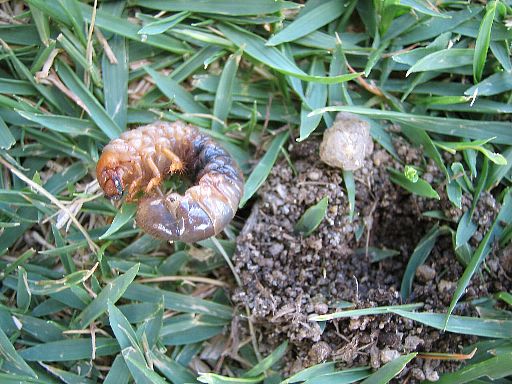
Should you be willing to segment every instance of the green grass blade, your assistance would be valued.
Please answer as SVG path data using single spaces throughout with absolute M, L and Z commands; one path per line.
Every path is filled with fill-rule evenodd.
M 0 149 L 8 149 L 12 147 L 15 143 L 16 141 L 14 137 L 2 118 L 0 116 Z
M 510 220 L 510 216 L 512 215 L 512 194 L 508 193 L 505 198 L 503 205 L 495 221 L 484 237 L 475 251 L 461 278 L 457 281 L 457 286 L 450 304 L 446 317 L 446 325 L 447 327 L 452 312 L 460 298 L 464 295 L 466 289 L 471 279 L 478 268 L 490 251 L 495 237 L 499 237 L 503 229 L 500 225 L 501 220 Z
M 474 52 L 473 65 L 473 75 L 475 83 L 479 82 L 481 79 L 485 64 L 487 59 L 487 55 L 491 38 L 491 33 L 497 5 L 497 1 L 492 1 L 487 4 L 487 9 L 480 26 Z
M 197 0 L 193 1 L 183 0 L 135 0 L 134 3 L 141 6 L 158 10 L 173 11 L 186 11 L 204 13 L 209 13 L 232 16 L 239 16 L 260 15 L 270 13 L 278 12 L 284 9 L 295 8 L 299 6 L 291 2 L 279 0 L 241 0 L 234 2 L 231 0 Z
M 244 188 L 244 193 L 239 206 L 243 207 L 246 203 L 257 191 L 267 178 L 285 142 L 288 138 L 288 132 L 283 132 L 274 138 L 268 150 L 258 163 L 246 181 Z
M 167 384 L 168 382 L 147 366 L 144 362 L 140 360 L 140 356 L 136 350 L 132 347 L 129 347 L 122 350 L 122 354 L 127 365 L 134 379 L 137 384 Z
M 244 52 L 256 60 L 284 74 L 296 77 L 306 81 L 323 83 L 324 84 L 330 84 L 348 81 L 360 76 L 360 73 L 340 75 L 335 77 L 313 76 L 307 74 L 298 67 L 294 62 L 289 59 L 274 47 L 265 46 L 265 40 L 257 35 L 230 24 L 223 24 L 218 27 L 220 31 L 239 48 L 243 48 Z
M 399 309 L 391 311 L 399 315 L 437 329 L 457 333 L 491 338 L 508 339 L 512 333 L 512 321 L 508 320 L 500 320 L 462 316 L 458 316 L 452 315 L 446 324 L 446 314 L 432 313 L 420 313 L 405 311 Z
M 400 310 L 410 310 L 422 307 L 424 305 L 421 303 L 414 304 L 409 304 L 390 306 L 377 307 L 360 309 L 352 310 L 347 310 L 336 312 L 331 314 L 319 315 L 313 315 L 309 317 L 309 320 L 314 321 L 326 321 L 340 318 L 344 318 L 362 316 L 383 314 L 387 314 L 391 311 Z
M 289 342 L 285 341 L 276 348 L 270 355 L 266 357 L 262 360 L 256 365 L 244 374 L 244 377 L 255 377 L 263 373 L 269 369 L 275 364 L 282 359 L 286 352 Z
M 114 360 L 108 372 L 106 378 L 105 376 L 104 384 L 128 384 L 131 376 L 128 368 L 121 353 L 120 355 L 119 353 Z
M 111 139 L 118 137 L 122 131 L 119 127 L 111 118 L 95 97 L 71 69 L 68 65 L 63 62 L 59 62 L 57 72 L 67 86 L 84 104 L 88 108 L 88 113 L 92 119 L 105 134 Z
M 438 194 L 426 180 L 419 179 L 415 182 L 408 179 L 403 173 L 393 169 L 389 169 L 390 175 L 390 180 L 394 183 L 414 194 L 425 197 L 440 200 L 440 196 Z
M 341 16 L 345 8 L 344 1 L 338 0 L 328 0 L 320 3 L 318 6 L 304 14 L 299 14 L 295 20 L 269 39 L 266 45 L 271 46 L 275 46 L 287 42 L 293 41 L 310 33 L 320 28 Z
M 88 326 L 93 321 L 103 314 L 107 309 L 107 302 L 115 303 L 123 295 L 134 279 L 139 269 L 140 264 L 136 264 L 124 274 L 116 278 L 107 284 L 97 296 L 74 320 L 74 326 L 82 329 Z
M 223 125 L 219 121 L 225 122 L 228 116 L 232 104 L 233 90 L 236 74 L 241 57 L 241 52 L 237 52 L 229 57 L 225 65 L 219 80 L 219 82 L 214 102 L 213 113 L 220 121 L 215 120 L 212 121 L 211 129 L 218 132 L 222 131 Z
M 105 109 L 112 119 L 122 131 L 126 130 L 127 118 L 128 88 L 128 60 L 126 43 L 125 38 L 116 35 L 108 42 L 117 60 L 117 64 L 111 64 L 106 54 L 103 54 L 102 61 L 102 69 L 104 86 L 105 102 Z
M 137 209 L 137 205 L 133 203 L 124 203 L 114 218 L 113 222 L 105 233 L 98 238 L 101 240 L 108 239 L 109 237 L 117 232 L 134 217 Z
M 323 197 L 320 201 L 307 209 L 296 224 L 294 229 L 296 233 L 300 233 L 304 236 L 308 236 L 315 231 L 324 219 L 327 212 L 328 204 L 328 197 Z
M 399 123 L 405 123 L 411 126 L 431 132 L 464 138 L 481 139 L 487 139 L 490 137 L 496 137 L 493 142 L 500 144 L 512 144 L 512 133 L 509 123 L 489 121 L 436 117 L 431 116 L 389 111 L 378 110 L 369 108 L 352 106 L 332 106 L 313 111 L 311 114 L 318 114 L 333 111 L 344 111 L 367 116 L 377 119 L 387 119 Z M 486 127 L 485 131 L 481 129 L 482 125 Z
M 309 82 L 306 89 L 305 98 L 306 103 L 303 103 L 301 109 L 301 121 L 299 129 L 300 133 L 300 137 L 296 141 L 302 141 L 309 137 L 309 136 L 318 126 L 323 115 L 308 116 L 312 109 L 316 109 L 324 107 L 327 100 L 327 87 L 325 84 Z M 312 76 L 322 76 L 325 72 L 325 70 L 323 62 L 314 58 L 312 62 L 310 71 Z
M 183 11 L 175 14 L 171 16 L 147 24 L 142 28 L 138 32 L 138 34 L 145 35 L 152 35 L 159 34 L 163 33 L 172 28 L 191 15 L 191 13 L 187 11 Z
M 406 301 L 410 295 L 413 281 L 417 268 L 425 262 L 434 246 L 438 237 L 449 232 L 448 228 L 442 227 L 434 226 L 420 241 L 414 250 L 407 264 L 401 283 L 401 291 L 402 300 Z
M 21 357 L 28 361 L 48 361 L 50 362 L 73 361 L 85 359 L 91 360 L 93 351 L 92 346 L 93 346 L 91 338 L 83 338 L 79 339 L 70 339 L 40 344 L 30 347 L 20 351 Z M 116 340 L 112 338 L 96 337 L 95 342 L 95 357 L 107 356 L 115 354 L 119 351 L 119 346 Z
M 30 366 L 24 361 L 23 357 L 18 354 L 15 349 L 11 342 L 7 336 L 0 327 L 0 354 L 3 360 L 2 365 L 2 371 L 9 372 L 22 375 L 26 375 L 32 378 L 37 378 L 37 376 Z
M 310 379 L 317 377 L 334 373 L 335 369 L 335 362 L 324 362 L 326 363 L 317 364 L 300 371 L 287 379 L 283 380 L 280 384 L 292 384 L 298 382 L 306 381 Z
M 476 93 L 479 96 L 491 96 L 495 95 L 512 90 L 512 77 L 509 72 L 502 71 L 494 74 L 490 76 L 466 90 L 464 94 L 468 96 L 471 96 Z
M 135 283 L 132 283 L 123 295 L 124 298 L 143 302 L 158 303 L 161 297 L 164 296 L 164 305 L 166 309 L 189 313 L 196 313 L 208 315 L 222 319 L 226 319 L 231 320 L 232 316 L 232 311 L 231 307 L 202 299 L 188 295 L 176 293 L 147 286 Z
M 506 377 L 512 375 L 512 364 L 509 363 L 512 361 L 512 352 L 507 353 L 496 356 L 475 364 L 469 364 L 463 367 L 459 370 L 455 372 L 443 374 L 437 382 L 440 384 L 445 384 L 477 382 L 476 380 L 480 378 L 487 378 L 493 381 L 501 379 Z
M 411 73 L 429 71 L 437 71 L 460 67 L 471 64 L 473 63 L 474 51 L 473 49 L 461 48 L 452 48 L 448 49 L 444 49 L 430 54 L 421 59 L 417 62 L 407 71 L 407 76 Z
M 142 41 L 146 44 L 171 52 L 179 54 L 186 54 L 191 52 L 183 43 L 178 40 L 166 35 L 148 35 L 143 39 L 138 33 L 139 27 L 120 17 L 114 16 L 100 10 L 96 12 L 95 25 L 105 30 L 122 36 L 135 41 Z M 87 22 L 91 22 L 92 12 L 92 7 L 84 3 L 80 3 L 80 7 Z
M 360 384 L 384 384 L 389 382 L 393 378 L 400 373 L 411 360 L 416 357 L 417 353 L 410 353 L 410 354 L 399 357 L 386 364 L 371 375 Z

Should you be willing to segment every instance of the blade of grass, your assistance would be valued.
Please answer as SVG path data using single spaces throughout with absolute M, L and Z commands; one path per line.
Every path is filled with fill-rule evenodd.
M 213 113 L 220 121 L 225 122 L 229 114 L 230 108 L 231 110 L 234 83 L 238 67 L 241 57 L 242 52 L 237 52 L 229 57 L 225 65 L 219 80 L 219 82 L 214 102 Z M 222 124 L 217 120 L 212 120 L 211 130 L 219 132 L 222 131 Z
M 490 1 L 486 7 L 486 12 L 481 22 L 475 46 L 473 61 L 473 75 L 475 83 L 480 82 L 486 61 L 491 38 L 491 31 L 496 11 L 497 1 Z
M 295 20 L 269 39 L 266 45 L 269 46 L 275 46 L 287 42 L 293 41 L 310 33 L 320 28 L 341 16 L 345 8 L 344 1 L 336 0 L 328 0 L 321 2 L 318 6 L 304 14 L 301 12 Z
M 306 81 L 323 83 L 324 84 L 333 84 L 351 80 L 361 75 L 361 73 L 347 74 L 333 77 L 315 76 L 308 75 L 303 71 L 292 61 L 275 48 L 271 47 L 265 45 L 265 40 L 257 35 L 230 24 L 221 24 L 218 29 L 239 48 L 243 48 L 244 52 L 256 60 L 284 74 L 296 77 Z
M 486 139 L 495 136 L 494 143 L 505 144 L 512 145 L 512 134 L 509 123 L 490 121 L 480 121 L 451 118 L 447 118 L 381 110 L 355 106 L 332 106 L 312 111 L 311 115 L 334 111 L 343 111 L 368 116 L 375 119 L 385 119 L 400 123 L 405 123 L 423 130 L 457 137 L 477 139 Z M 480 128 L 483 126 L 487 127 L 485 131 Z
M 458 316 L 452 315 L 446 324 L 446 314 L 434 313 L 420 313 L 405 311 L 397 309 L 391 312 L 407 318 L 437 329 L 457 333 L 468 335 L 474 335 L 483 337 L 504 339 L 508 339 L 512 333 L 512 321 L 508 320 L 500 320 L 462 316 Z
M 416 357 L 417 353 L 415 352 L 407 355 L 401 356 L 384 365 L 362 382 L 361 384 L 383 384 L 387 383 L 402 371 L 409 362 Z
M 246 181 L 244 188 L 244 193 L 239 206 L 240 208 L 244 206 L 249 199 L 254 195 L 266 179 L 268 176 L 278 156 L 283 145 L 288 138 L 288 132 L 283 132 L 274 138 L 268 150 L 258 163 Z

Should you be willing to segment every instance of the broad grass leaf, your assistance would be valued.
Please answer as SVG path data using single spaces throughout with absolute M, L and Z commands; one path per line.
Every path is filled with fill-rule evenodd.
M 260 361 L 260 362 L 242 375 L 245 377 L 256 377 L 265 372 L 282 359 L 286 352 L 288 347 L 288 343 L 289 342 L 285 341 L 279 345 L 272 353 Z
M 137 209 L 137 204 L 133 203 L 127 203 L 125 202 L 120 209 L 114 218 L 112 223 L 104 234 L 99 237 L 100 241 L 106 239 L 117 232 L 127 223 L 134 217 Z
M 445 70 L 453 68 L 457 68 L 466 65 L 472 64 L 475 50 L 467 48 L 451 48 L 449 49 L 445 49 L 429 54 L 418 61 L 407 71 L 407 75 L 414 72 L 435 71 Z
M 153 22 L 147 24 L 142 28 L 138 32 L 138 34 L 145 35 L 152 35 L 159 34 L 163 33 L 172 28 L 185 19 L 191 15 L 191 13 L 187 11 L 184 11 L 177 13 L 163 19 L 159 19 Z
M 485 64 L 487 59 L 487 55 L 491 38 L 491 31 L 496 11 L 497 1 L 492 1 L 487 4 L 487 10 L 481 22 L 475 46 L 473 64 L 473 76 L 475 82 L 479 82 L 481 79 Z
M 2 369 L 3 371 L 22 375 L 26 375 L 32 378 L 36 378 L 38 377 L 29 365 L 25 362 L 23 358 L 15 349 L 8 336 L 4 332 L 2 328 L 0 328 L 0 355 L 2 358 Z
M 318 6 L 304 14 L 299 13 L 298 17 L 284 28 L 269 39 L 266 45 L 271 46 L 275 46 L 287 42 L 293 41 L 310 33 L 320 28 L 341 16 L 345 8 L 345 1 L 341 0 L 329 0 L 321 2 Z
M 140 356 L 136 349 L 129 347 L 122 350 L 122 354 L 124 358 L 126 364 L 131 373 L 132 376 L 137 384 L 168 384 L 168 382 L 154 371 L 149 368 L 145 362 L 140 359 Z
M 304 213 L 296 224 L 294 229 L 296 233 L 300 233 L 304 236 L 308 236 L 315 231 L 323 220 L 327 212 L 328 204 L 328 197 L 326 196 L 321 199 L 318 203 L 308 208 Z
M 407 301 L 411 293 L 412 285 L 415 274 L 418 267 L 425 263 L 436 242 L 438 237 L 449 232 L 447 228 L 443 227 L 439 227 L 436 225 L 430 229 L 428 233 L 422 238 L 415 248 L 407 264 L 401 283 L 401 294 L 402 300 Z
M 61 61 L 60 60 L 57 70 L 58 75 L 62 78 L 62 80 L 71 91 L 84 103 L 91 118 L 106 135 L 111 139 L 118 137 L 122 131 L 120 127 L 114 122 L 96 98 L 78 77 L 71 69 L 68 65 Z
M 510 123 L 495 121 L 475 120 L 440 117 L 416 114 L 381 110 L 374 109 L 356 106 L 331 106 L 310 112 L 313 114 L 318 114 L 333 111 L 343 111 L 368 116 L 375 119 L 385 119 L 400 123 L 406 123 L 411 126 L 419 128 L 429 132 L 433 132 L 446 135 L 464 138 L 479 139 L 488 139 L 490 136 L 495 138 L 493 142 L 497 144 L 512 144 L 512 132 L 510 129 Z M 480 129 L 485 126 L 485 130 Z
M 445 320 L 445 327 L 447 328 L 450 320 L 450 316 L 458 301 L 464 294 L 466 289 L 469 284 L 471 279 L 478 268 L 491 250 L 492 244 L 495 238 L 500 236 L 503 231 L 503 229 L 500 224 L 504 219 L 505 222 L 510 221 L 512 214 L 512 194 L 510 191 L 506 195 L 501 209 L 491 227 L 481 241 L 474 253 L 462 276 L 458 281 L 457 286 L 450 304 Z M 509 325 L 512 327 L 512 320 Z M 465 215 L 469 212 L 468 210 Z
M 288 132 L 283 132 L 274 138 L 270 146 L 264 156 L 260 160 L 246 181 L 244 188 L 244 193 L 239 206 L 243 207 L 246 203 L 257 191 L 269 175 L 271 169 L 274 164 L 283 145 L 288 138 Z
M 404 311 L 416 309 L 421 307 L 424 305 L 421 303 L 414 304 L 410 304 L 396 305 L 377 307 L 367 308 L 362 309 L 348 310 L 338 311 L 330 314 L 320 315 L 313 315 L 309 317 L 309 320 L 314 321 L 326 321 L 335 319 L 344 318 L 363 316 L 369 316 L 389 313 L 390 311 L 399 310 L 404 310 Z
M 304 384 L 344 384 L 353 383 L 364 379 L 368 377 L 372 372 L 371 368 L 363 367 L 357 367 L 339 371 L 310 378 L 306 380 Z
M 440 201 L 440 198 L 438 194 L 432 187 L 428 182 L 423 179 L 416 180 L 418 182 L 413 182 L 406 177 L 403 173 L 393 169 L 389 169 L 390 175 L 390 180 L 396 184 L 407 190 L 412 193 L 421 196 L 429 198 L 434 198 Z
M 225 64 L 224 68 L 220 77 L 218 87 L 216 92 L 213 110 L 213 113 L 220 121 L 225 122 L 228 116 L 232 104 L 234 84 L 238 67 L 241 57 L 241 52 L 237 52 L 229 57 Z M 218 132 L 222 131 L 223 125 L 217 120 L 212 120 L 212 130 Z
M 92 358 L 92 340 L 89 338 L 82 338 L 78 339 L 69 339 L 39 344 L 32 346 L 20 351 L 21 357 L 28 361 L 46 361 L 50 362 L 63 361 L 74 361 Z M 114 355 L 119 351 L 119 346 L 116 340 L 112 338 L 100 337 L 96 337 L 95 342 L 95 356 L 98 357 Z
M 505 379 L 505 377 L 512 375 L 512 364 L 509 363 L 512 361 L 512 352 L 509 352 L 497 355 L 480 362 L 465 365 L 455 372 L 447 373 L 443 374 L 437 382 L 440 384 L 478 382 L 480 378 L 493 380 Z M 480 381 L 485 383 L 485 380 Z
M 335 362 L 326 362 L 324 363 L 317 364 L 302 370 L 288 378 L 282 381 L 281 384 L 291 384 L 308 380 L 320 376 L 335 373 Z
M 265 46 L 265 40 L 257 35 L 230 24 L 223 24 L 219 26 L 219 30 L 238 47 L 243 49 L 245 53 L 254 59 L 284 74 L 296 77 L 306 81 L 323 83 L 324 84 L 330 84 L 348 81 L 360 76 L 360 73 L 340 75 L 335 77 L 313 76 L 307 74 L 298 67 L 294 62 L 289 59 L 274 47 Z
M 382 384 L 387 383 L 402 371 L 409 362 L 416 357 L 417 353 L 415 352 L 397 358 L 389 362 L 380 368 L 363 381 L 362 380 L 361 384 Z
M 297 8 L 298 5 L 288 1 L 278 0 L 241 0 L 234 2 L 231 0 L 207 0 L 199 1 L 177 0 L 136 0 L 132 3 L 148 8 L 151 8 L 160 11 L 185 11 L 232 16 L 239 16 L 262 15 L 264 14 L 278 12 L 284 9 L 290 9 Z
M 128 384 L 131 377 L 130 372 L 123 358 L 122 354 L 118 354 L 111 365 L 107 375 L 104 380 L 104 384 Z
M 74 325 L 82 329 L 88 326 L 93 321 L 103 314 L 107 309 L 108 302 L 115 303 L 123 295 L 134 279 L 139 269 L 140 264 L 136 264 L 124 274 L 116 278 L 107 284 L 97 296 L 74 320 Z
M 512 332 L 512 320 L 500 320 L 483 318 L 479 318 L 467 316 L 451 316 L 446 323 L 446 314 L 442 313 L 420 312 L 413 312 L 397 309 L 392 312 L 409 319 L 416 321 L 433 328 L 450 332 L 469 335 L 473 335 L 490 338 L 509 339 Z
M 325 106 L 327 99 L 327 86 L 323 84 L 317 83 L 309 82 L 306 89 L 305 98 L 306 103 L 303 103 L 301 107 L 301 122 L 299 128 L 300 136 L 296 141 L 302 141 L 308 138 L 311 133 L 317 128 L 322 118 L 322 115 L 308 116 L 312 109 L 321 108 Z M 313 59 L 310 72 L 314 76 L 322 76 L 325 72 L 324 65 L 321 60 Z
M 512 74 L 509 72 L 502 71 L 504 72 L 498 72 L 486 78 L 477 84 L 474 85 L 465 91 L 464 94 L 468 96 L 471 96 L 475 94 L 478 96 L 491 96 L 495 95 L 512 90 Z
M 10 148 L 14 145 L 16 141 L 14 137 L 2 118 L 0 116 L 0 149 L 4 149 L 6 150 Z

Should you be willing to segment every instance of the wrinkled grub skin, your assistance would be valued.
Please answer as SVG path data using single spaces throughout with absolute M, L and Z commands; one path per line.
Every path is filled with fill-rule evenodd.
M 390 167 L 402 170 L 402 166 L 378 145 L 364 167 L 354 173 L 357 186 L 356 205 L 358 214 L 351 223 L 348 217 L 348 203 L 340 171 L 327 166 L 318 159 L 318 142 L 312 140 L 289 148 L 297 174 L 283 161 L 274 167 L 267 181 L 260 191 L 260 197 L 238 240 L 234 261 L 244 286 L 233 293 L 233 301 L 248 305 L 260 339 L 261 348 L 268 352 L 285 339 L 290 340 L 291 347 L 285 359 L 285 373 L 291 374 L 310 365 L 326 360 L 336 360 L 344 367 L 368 365 L 377 368 L 394 356 L 414 351 L 457 352 L 474 342 L 476 338 L 441 332 L 393 315 L 372 316 L 328 322 L 325 331 L 321 332 L 318 324 L 307 320 L 309 315 L 335 312 L 336 303 L 342 300 L 356 303 L 357 308 L 402 304 L 399 293 L 401 280 L 409 257 L 419 241 L 436 222 L 420 213 L 431 210 L 441 210 L 456 221 L 463 212 L 452 207 L 440 187 L 441 201 L 414 196 L 390 183 L 386 169 Z M 426 304 L 422 310 L 445 312 L 463 268 L 452 251 L 451 238 L 446 236 L 439 239 L 425 265 L 414 279 L 411 302 Z M 511 288 L 509 276 L 501 267 L 483 271 L 483 282 L 476 273 L 463 300 L 468 300 Z M 317 230 L 307 238 L 294 234 L 293 227 L 305 210 L 325 196 L 329 198 L 328 214 Z M 400 374 L 400 382 L 406 378 L 411 382 L 435 378 L 440 373 L 454 370 L 459 364 L 416 359 Z M 474 246 L 490 226 L 499 208 L 491 195 L 487 194 L 478 203 L 474 218 L 479 227 L 471 242 Z M 432 179 L 435 186 L 443 178 L 435 166 L 422 164 L 420 151 L 399 140 L 394 146 L 404 163 L 427 167 L 423 177 Z M 355 249 L 364 248 L 367 242 L 369 246 L 396 249 L 400 255 L 372 264 L 368 254 L 355 255 Z M 456 310 L 457 314 L 476 315 L 475 310 L 467 304 Z M 499 252 L 493 252 L 487 260 L 489 266 L 497 265 Z M 363 224 L 370 228 L 357 241 L 356 230 Z M 464 211 L 472 202 L 464 196 Z

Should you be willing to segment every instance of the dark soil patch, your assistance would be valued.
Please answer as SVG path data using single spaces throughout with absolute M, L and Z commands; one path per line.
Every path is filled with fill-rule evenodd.
M 401 164 L 378 145 L 363 168 L 354 173 L 357 185 L 356 218 L 349 220 L 349 208 L 340 170 L 328 167 L 318 159 L 318 142 L 311 140 L 290 148 L 296 175 L 287 162 L 277 164 L 260 192 L 260 198 L 237 242 L 235 264 L 244 286 L 233 294 L 234 301 L 249 306 L 262 348 L 270 351 L 283 340 L 290 340 L 292 347 L 285 359 L 285 375 L 322 361 L 335 359 L 344 367 L 361 366 L 379 367 L 397 355 L 415 351 L 456 352 L 475 342 L 476 338 L 438 331 L 394 315 L 371 316 L 328 322 L 323 333 L 317 323 L 308 321 L 308 315 L 331 313 L 344 301 L 352 302 L 358 308 L 403 304 L 399 294 L 401 281 L 408 260 L 418 242 L 438 220 L 421 215 L 426 211 L 439 210 L 452 220 L 446 222 L 455 228 L 455 222 L 472 203 L 466 196 L 463 200 L 463 210 L 454 209 L 440 187 L 441 201 L 414 196 L 390 182 L 387 167 L 403 170 Z M 439 239 L 427 262 L 419 270 L 415 279 L 410 301 L 424 304 L 424 311 L 445 312 L 463 268 L 453 251 L 450 236 Z M 489 269 L 473 279 L 465 297 L 465 301 L 512 288 L 511 281 L 497 263 L 497 251 L 487 258 Z M 316 203 L 326 195 L 329 199 L 328 215 L 311 236 L 305 238 L 294 233 L 294 225 L 308 207 Z M 439 373 L 456 369 L 455 363 L 416 359 L 401 374 L 401 381 L 406 378 L 413 382 L 425 379 L 436 379 Z M 433 164 L 422 164 L 421 152 L 400 140 L 394 144 L 403 163 L 418 165 L 427 171 L 423 176 L 438 186 L 442 175 Z M 475 245 L 489 227 L 499 208 L 491 194 L 486 194 L 480 199 L 474 217 L 479 229 L 470 241 Z M 398 255 L 372 263 L 372 255 L 365 252 L 366 246 L 398 250 Z M 460 305 L 456 314 L 475 315 L 475 309 L 469 305 Z

